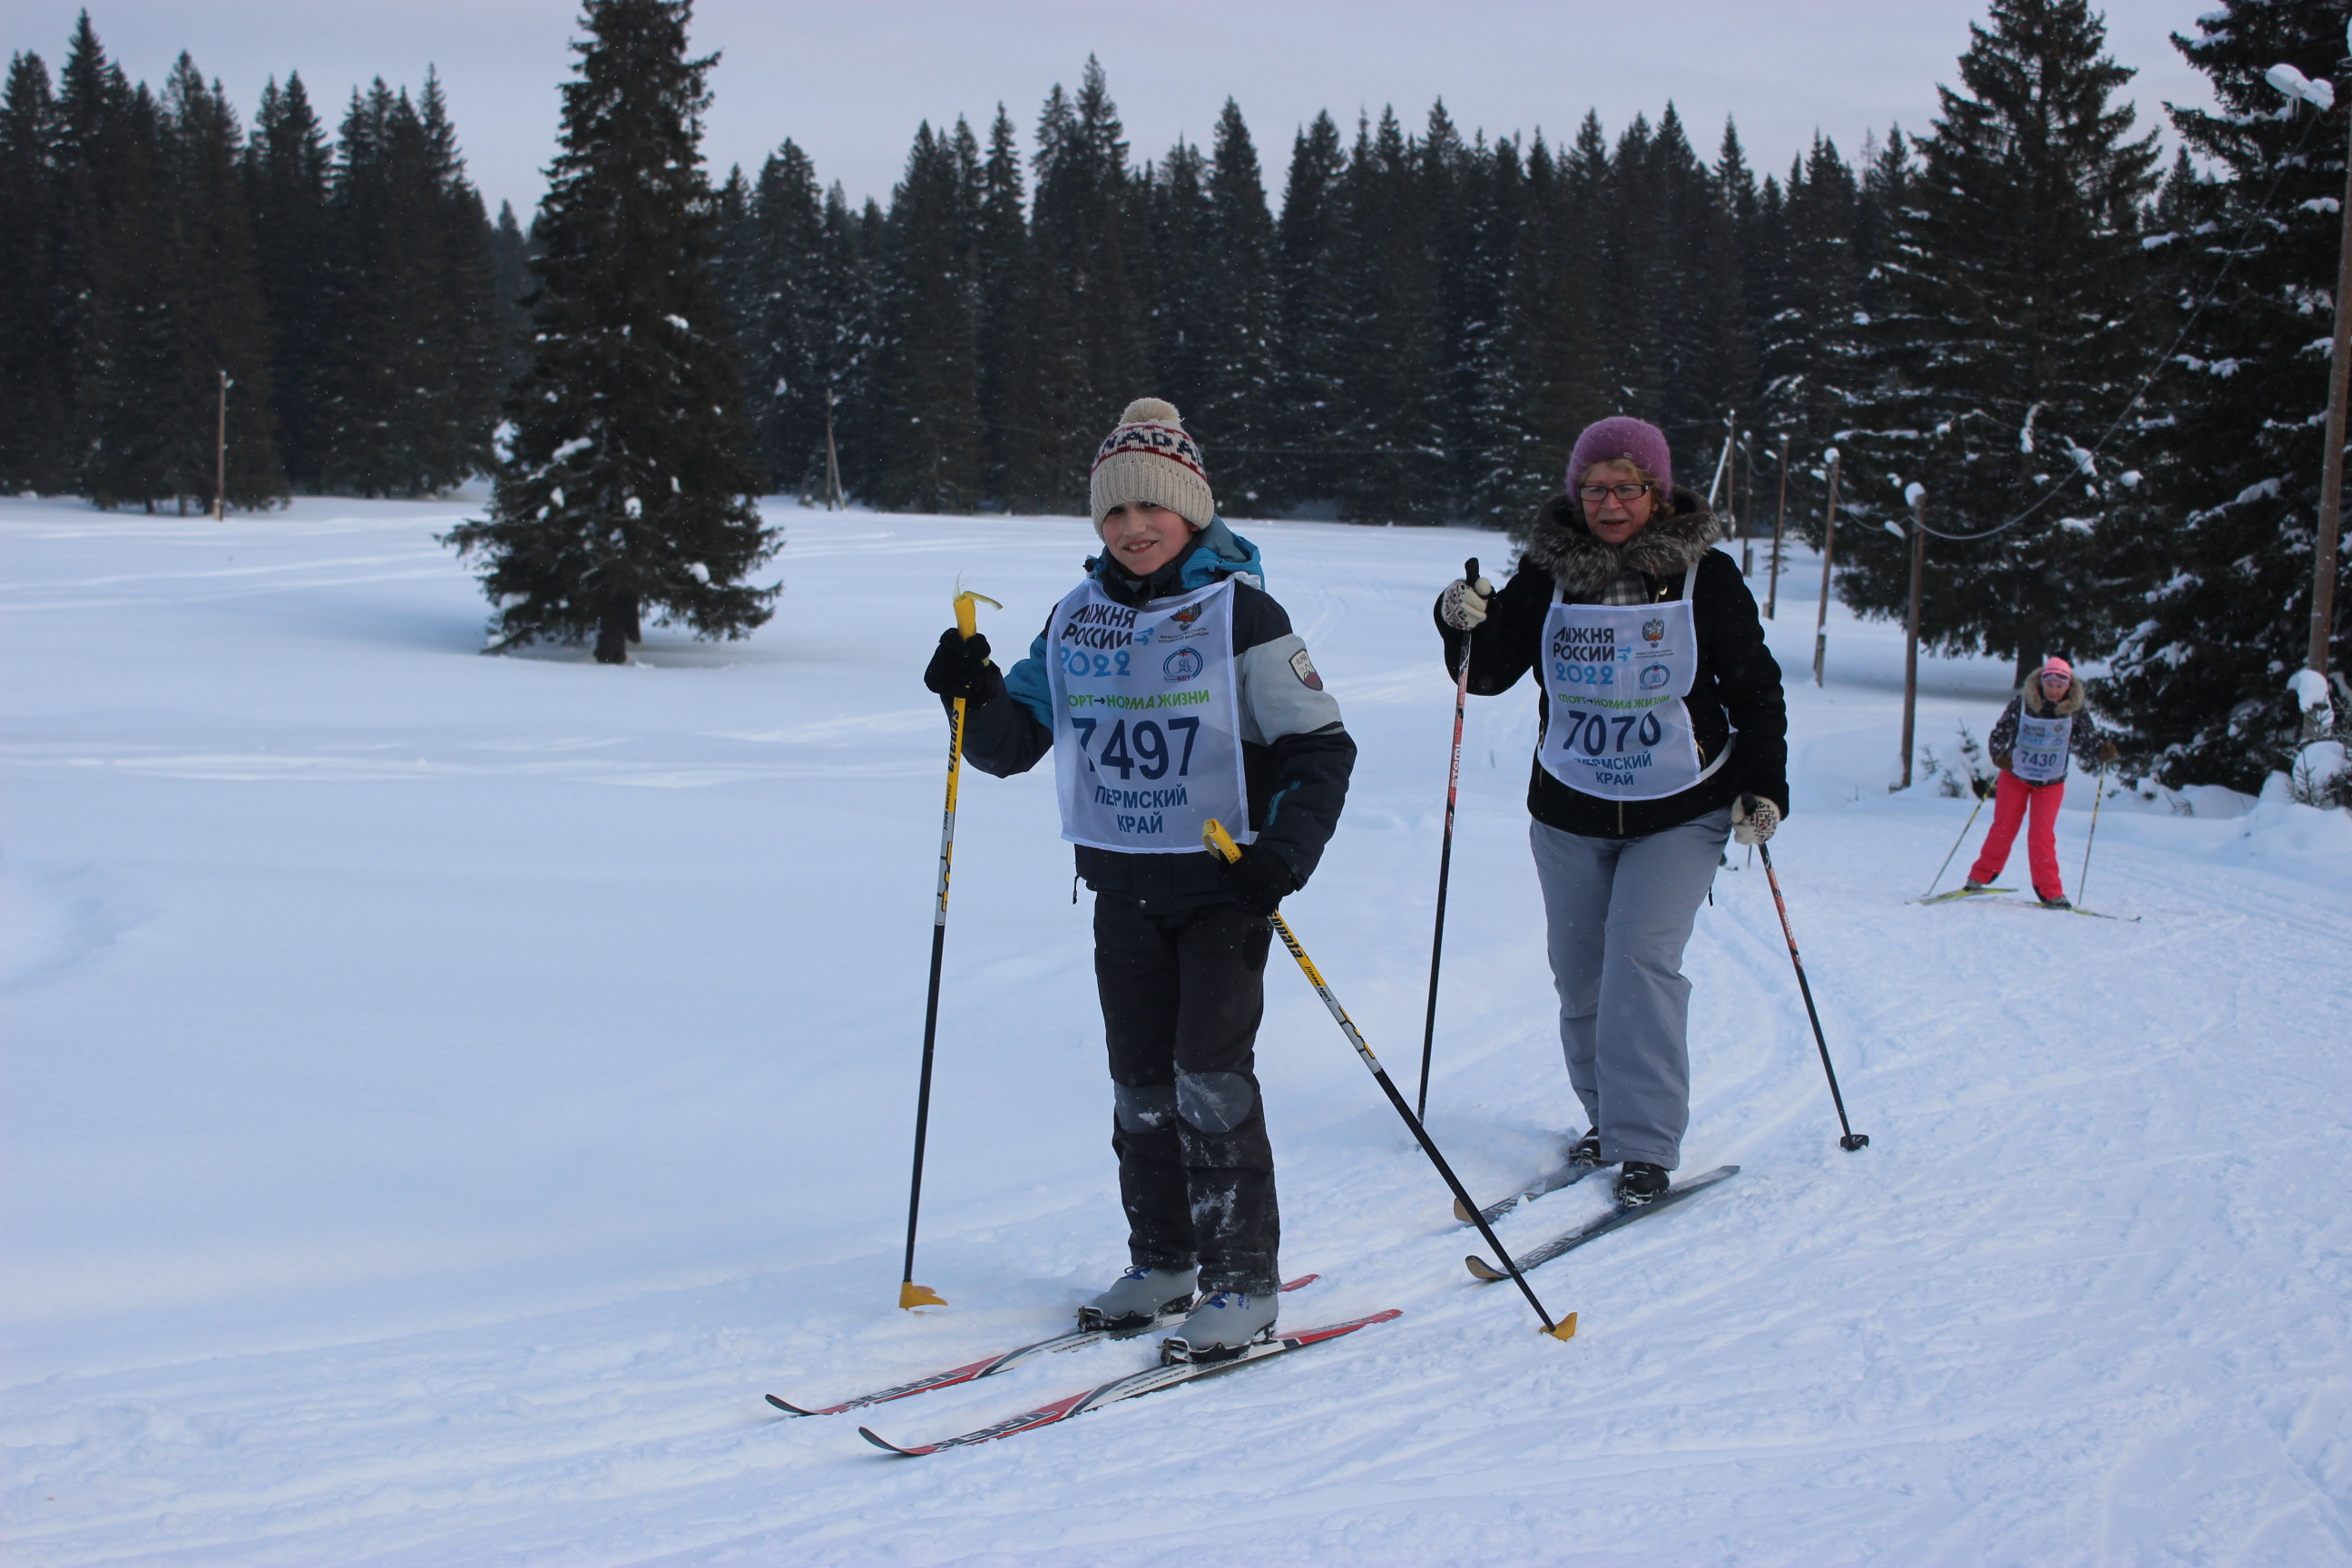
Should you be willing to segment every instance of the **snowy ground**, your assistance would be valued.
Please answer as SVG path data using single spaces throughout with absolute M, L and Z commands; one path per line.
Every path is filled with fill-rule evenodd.
M 1302 1325 L 1396 1306 L 1404 1317 L 1338 1344 L 992 1446 L 909 1462 L 870 1450 L 847 1418 L 777 1420 L 760 1394 L 830 1399 L 1045 1333 L 1122 1261 L 1083 904 L 1074 908 L 1046 772 L 966 784 L 919 1278 L 954 1306 L 914 1316 L 894 1309 L 944 734 L 918 676 L 959 577 L 1010 606 L 984 623 L 1003 648 L 1022 646 L 1085 552 L 1076 522 L 777 512 L 792 531 L 777 620 L 747 645 L 652 636 L 635 666 L 478 655 L 485 605 L 435 534 L 466 507 L 321 502 L 226 525 L 0 501 L 0 1551 L 23 1564 L 987 1564 L 2317 1563 L 2352 1561 L 2352 1208 L 2346 1203 L 2352 822 L 2274 801 L 2104 812 L 2087 900 L 2137 924 L 1989 906 L 1913 908 L 1969 809 L 1925 787 L 1894 796 L 1900 635 L 1832 612 L 1827 689 L 1810 685 L 1813 574 L 1786 577 L 1774 643 L 1791 675 L 1795 812 L 1774 847 L 1864 1152 L 1843 1153 L 1760 868 L 1725 873 L 1692 946 L 1697 1097 L 1686 1168 L 1741 1163 L 1727 1187 L 1537 1276 L 1580 1337 L 1545 1341 L 1513 1292 L 1469 1283 L 1444 1193 L 1299 977 L 1275 972 L 1260 1052 L 1282 1168 L 1286 1270 L 1325 1276 L 1286 1309 Z M 1400 1079 L 1416 1064 L 1450 709 L 1426 605 L 1465 554 L 1503 555 L 1492 534 L 1247 524 L 1363 749 L 1348 816 L 1315 885 L 1288 906 L 1300 935 Z M 1474 703 L 1431 1124 L 1474 1186 L 1495 1192 L 1544 1163 L 1575 1119 L 1557 1057 L 1522 804 L 1533 697 Z M 902 1440 L 949 1435 L 1144 1363 L 1128 1343 L 866 1413 Z M 1990 662 L 1927 664 L 1922 742 L 1990 726 L 2007 676 Z M 1598 1182 L 1515 1215 L 1505 1239 L 1539 1239 L 1598 1208 Z M 2079 784 L 2059 833 L 2071 884 L 2090 815 Z

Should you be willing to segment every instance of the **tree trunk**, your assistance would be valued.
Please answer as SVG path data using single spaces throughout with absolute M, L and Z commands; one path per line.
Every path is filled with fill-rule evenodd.
M 633 606 L 626 605 L 608 606 L 601 616 L 593 651 L 594 661 L 605 664 L 624 664 L 628 661 L 627 644 L 635 618 Z

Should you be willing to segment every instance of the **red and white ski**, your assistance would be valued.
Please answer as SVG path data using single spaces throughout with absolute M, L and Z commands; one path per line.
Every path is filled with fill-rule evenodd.
M 1127 1331 L 1074 1330 L 969 1363 L 861 1395 L 822 1408 L 799 1407 L 772 1394 L 764 1396 L 771 1406 L 794 1416 L 835 1415 L 938 1389 L 955 1386 L 1004 1372 L 1044 1354 L 1076 1349 L 1100 1341 L 1145 1334 L 1181 1321 L 1184 1313 L 1171 1313 L 1141 1328 Z M 1283 1284 L 1279 1289 L 1287 1294 L 1312 1283 L 1320 1276 L 1310 1273 Z
M 1399 1310 L 1389 1310 L 1367 1317 L 1287 1334 L 1246 1348 L 1235 1357 L 1211 1363 L 1181 1363 L 1150 1368 L 968 1433 L 923 1445 L 896 1445 L 861 1426 L 859 1435 L 878 1447 L 903 1457 L 925 1456 L 952 1447 L 981 1444 L 1052 1425 L 1108 1404 L 1150 1393 L 1186 1381 L 1226 1372 L 1352 1333 L 1360 1329 L 1402 1316 Z

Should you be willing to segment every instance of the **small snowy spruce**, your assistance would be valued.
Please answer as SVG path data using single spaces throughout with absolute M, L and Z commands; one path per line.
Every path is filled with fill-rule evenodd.
M 746 586 L 741 579 L 778 547 L 753 504 L 761 485 L 738 368 L 710 266 L 715 251 L 714 204 L 698 150 L 711 58 L 689 59 L 686 47 L 690 0 L 585 0 L 578 75 L 563 87 L 563 142 L 537 232 L 545 252 L 530 263 L 541 287 L 533 312 L 533 359 L 507 401 L 511 456 L 499 472 L 488 519 L 467 521 L 445 538 L 482 564 L 481 584 L 495 605 L 493 648 L 591 637 L 598 662 L 623 663 L 646 616 L 683 622 L 706 637 L 743 637 L 768 618 L 777 589 Z

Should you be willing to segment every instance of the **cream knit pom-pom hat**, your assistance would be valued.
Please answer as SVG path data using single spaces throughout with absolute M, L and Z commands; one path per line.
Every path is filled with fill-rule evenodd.
M 1179 512 L 1196 529 L 1206 529 L 1216 512 L 1201 448 L 1182 426 L 1177 408 L 1163 400 L 1146 397 L 1129 405 L 1118 425 L 1100 445 L 1090 475 L 1091 518 L 1097 524 L 1111 510 L 1132 503 L 1155 504 Z

